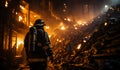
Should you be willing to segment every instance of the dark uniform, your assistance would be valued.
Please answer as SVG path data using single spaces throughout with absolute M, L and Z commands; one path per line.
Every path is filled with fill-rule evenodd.
M 47 66 L 47 61 L 49 56 L 49 58 L 52 62 L 54 58 L 53 59 L 53 54 L 50 41 L 47 33 L 44 31 L 43 26 L 45 25 L 43 21 L 41 19 L 37 19 L 39 20 L 36 20 L 34 26 L 30 28 L 30 30 L 26 35 L 24 42 L 24 46 L 26 50 L 27 58 L 28 62 L 30 66 L 30 70 L 46 70 Z M 37 34 L 35 35 L 37 40 L 34 40 L 34 34 Z M 32 52 L 29 50 L 32 49 Z

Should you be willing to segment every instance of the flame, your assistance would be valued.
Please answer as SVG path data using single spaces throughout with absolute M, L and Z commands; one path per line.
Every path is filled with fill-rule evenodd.
M 67 20 L 65 17 L 64 20 Z
M 76 22 L 80 25 L 82 24 L 82 21 L 81 22 L 80 20 Z
M 65 30 L 65 27 L 63 26 L 62 25 L 61 30 Z
M 71 19 L 69 18 L 66 19 L 69 21 L 71 21 Z
M 45 26 L 46 29 L 50 29 L 50 27 L 49 26 Z
M 59 41 L 59 39 L 56 40 Z
M 33 26 L 33 24 L 34 23 L 30 22 L 30 26 Z
M 83 40 L 84 43 L 86 43 L 86 40 Z
M 52 35 L 49 35 L 49 37 L 50 39 Z
M 106 22 L 105 21 L 104 26 L 107 26 L 108 23 Z
M 75 31 L 76 30 L 79 28 L 75 27 Z
M 78 44 L 77 49 L 80 49 L 82 45 L 83 44 Z
M 24 44 L 22 40 L 18 40 L 17 45 L 16 49 L 17 48 L 18 50 L 19 46 L 19 45 Z
M 8 2 L 6 0 L 5 5 L 5 7 L 8 7 Z
M 22 10 L 26 10 L 25 9 L 21 4 L 20 7 Z
M 23 20 L 22 16 L 19 16 L 19 21 L 22 21 Z
M 16 16 L 18 14 L 16 11 Z

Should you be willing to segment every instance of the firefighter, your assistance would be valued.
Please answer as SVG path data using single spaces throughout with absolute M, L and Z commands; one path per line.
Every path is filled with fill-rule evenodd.
M 45 70 L 47 69 L 47 65 L 48 59 L 49 57 L 49 59 L 52 63 L 54 59 L 53 55 L 52 48 L 47 32 L 45 32 L 44 28 L 45 24 L 43 20 L 41 19 L 37 19 L 32 27 L 30 28 L 28 33 L 26 34 L 24 42 L 24 46 L 26 51 L 27 59 L 28 63 L 30 67 L 30 70 Z

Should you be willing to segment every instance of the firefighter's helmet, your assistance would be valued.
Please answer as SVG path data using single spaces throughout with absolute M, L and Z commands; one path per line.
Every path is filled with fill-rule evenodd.
M 43 20 L 41 19 L 37 19 L 34 24 L 34 26 L 44 26 L 45 24 Z

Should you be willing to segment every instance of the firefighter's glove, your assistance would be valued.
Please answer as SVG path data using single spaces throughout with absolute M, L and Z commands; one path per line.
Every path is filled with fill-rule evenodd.
M 54 58 L 55 57 L 51 56 L 49 58 L 52 64 L 54 62 Z

